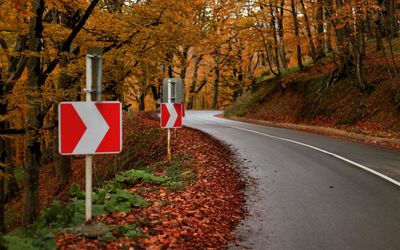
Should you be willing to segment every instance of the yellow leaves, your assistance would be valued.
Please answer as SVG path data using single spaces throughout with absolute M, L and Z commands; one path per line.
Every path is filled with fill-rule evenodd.
M 4 122 L 9 120 L 10 119 L 9 115 L 0 115 L 0 122 Z M 1 162 L 0 165 L 1 167 Z
M 7 179 L 12 177 L 12 176 L 8 174 L 3 172 L 2 170 L 3 170 L 7 167 L 8 167 L 7 165 L 1 162 L 0 163 L 0 179 Z
M 46 3 L 46 7 L 50 9 L 50 8 L 54 8 L 60 11 L 69 11 L 73 10 L 84 9 L 87 7 L 88 3 L 88 1 L 80 0 L 69 1 L 61 0 L 47 0 Z
M 48 24 L 46 23 L 44 26 L 44 36 L 48 38 L 54 45 L 58 45 L 62 42 L 64 41 L 71 31 L 72 30 L 68 29 L 61 25 L 52 23 Z
M 22 33 L 27 32 L 29 25 L 24 21 L 30 17 L 30 13 L 27 8 L 20 5 L 19 1 L 4 0 L 0 7 L 0 30 L 3 31 Z
M 0 172 L 0 179 L 7 179 L 11 178 L 11 175 L 4 173 Z

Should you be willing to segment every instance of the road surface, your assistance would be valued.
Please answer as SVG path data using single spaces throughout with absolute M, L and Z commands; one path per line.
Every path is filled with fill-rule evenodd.
M 400 249 L 400 186 L 400 152 L 379 147 L 342 140 L 314 134 L 278 128 L 269 127 L 221 119 L 213 116 L 221 112 L 211 111 L 193 111 L 188 113 L 183 124 L 203 131 L 230 145 L 237 151 L 239 158 L 245 162 L 243 172 L 251 183 L 246 190 L 246 206 L 249 214 L 237 230 L 238 244 L 231 248 L 238 249 L 386 249 Z

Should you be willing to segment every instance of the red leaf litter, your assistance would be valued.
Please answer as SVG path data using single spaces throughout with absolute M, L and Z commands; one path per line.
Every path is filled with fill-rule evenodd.
M 182 189 L 177 191 L 154 184 L 144 183 L 129 187 L 130 191 L 135 193 L 141 190 L 157 190 L 157 191 L 140 193 L 146 200 L 151 201 L 152 205 L 144 209 L 136 208 L 127 213 L 116 212 L 100 216 L 94 219 L 109 225 L 125 225 L 134 224 L 142 228 L 146 236 L 134 240 L 124 237 L 108 243 L 104 243 L 98 239 L 88 239 L 82 236 L 71 234 L 59 234 L 56 242 L 60 249 L 216 249 L 226 248 L 228 243 L 234 241 L 235 238 L 232 231 L 243 218 L 244 214 L 243 206 L 244 202 L 243 183 L 235 168 L 231 151 L 225 146 L 213 138 L 199 131 L 187 128 L 177 129 L 177 138 L 173 132 L 172 141 L 173 155 L 191 155 L 193 164 L 190 168 L 197 175 L 195 180 Z M 159 121 L 147 119 L 145 123 L 154 127 L 159 127 Z M 162 130 L 163 137 L 160 143 L 166 143 L 166 130 Z

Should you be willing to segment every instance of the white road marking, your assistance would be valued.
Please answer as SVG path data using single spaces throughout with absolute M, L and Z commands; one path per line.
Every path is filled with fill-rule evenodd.
M 275 136 L 252 130 L 239 127 L 231 126 L 231 128 L 232 128 L 244 131 L 250 132 L 272 138 L 292 143 L 306 147 L 320 152 L 334 157 L 364 170 L 382 178 L 400 187 L 400 182 L 397 181 L 387 176 L 367 167 L 363 165 L 346 158 L 336 154 L 317 147 L 311 145 L 296 141 L 280 137 Z
M 107 123 L 98 109 L 94 102 L 80 102 L 78 103 L 72 103 L 75 109 L 79 115 L 86 127 L 87 128 L 85 132 L 82 136 L 79 142 L 75 148 L 73 153 L 87 154 L 91 154 L 95 153 L 100 144 L 104 138 L 109 129 L 109 127 Z

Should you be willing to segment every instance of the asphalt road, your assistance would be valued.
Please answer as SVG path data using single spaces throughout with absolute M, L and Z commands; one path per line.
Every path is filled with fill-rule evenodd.
M 220 112 L 210 111 L 193 111 L 187 113 L 183 124 L 203 131 L 232 146 L 237 152 L 240 159 L 245 163 L 241 168 L 249 183 L 246 192 L 248 215 L 237 230 L 238 244 L 232 248 L 247 249 L 400 249 L 400 188 L 395 182 L 400 180 L 400 151 L 347 141 L 309 133 L 232 121 L 213 117 Z M 389 181 L 361 168 L 367 168 L 387 176 Z

